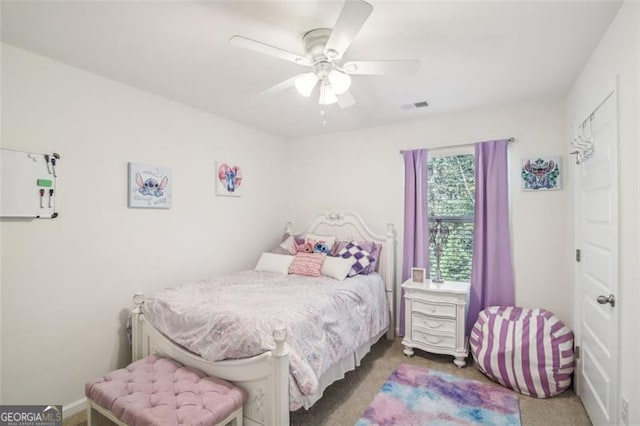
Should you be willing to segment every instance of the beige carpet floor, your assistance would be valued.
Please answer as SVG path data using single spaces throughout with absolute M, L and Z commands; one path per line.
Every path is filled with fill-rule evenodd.
M 334 426 L 352 426 L 360 417 L 365 409 L 373 399 L 382 385 L 399 364 L 406 363 L 447 372 L 465 378 L 492 383 L 472 365 L 459 369 L 452 362 L 452 357 L 431 354 L 419 351 L 411 359 L 403 355 L 399 338 L 392 342 L 383 340 L 376 344 L 371 351 L 362 361 L 362 365 L 354 371 L 347 373 L 346 377 L 330 386 L 321 400 L 308 410 L 301 409 L 291 414 L 291 425 Z M 548 399 L 537 399 L 518 394 L 523 426 L 576 425 L 587 425 L 591 424 L 580 401 L 571 389 L 556 397 Z M 83 413 L 64 421 L 64 426 L 86 426 L 86 418 Z M 110 422 L 99 422 L 103 425 L 110 425 Z

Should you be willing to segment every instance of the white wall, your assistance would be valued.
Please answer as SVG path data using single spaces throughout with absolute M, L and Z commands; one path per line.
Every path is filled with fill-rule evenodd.
M 572 324 L 572 284 L 570 280 L 571 245 L 567 238 L 569 225 L 566 213 L 570 196 L 566 189 L 541 193 L 521 192 L 519 170 L 521 157 L 537 155 L 563 155 L 563 167 L 567 164 L 564 123 L 564 102 L 559 102 L 534 103 L 431 117 L 407 123 L 295 140 L 290 144 L 290 205 L 288 210 L 296 220 L 303 220 L 309 213 L 319 209 L 350 209 L 363 213 L 364 219 L 381 232 L 388 221 L 394 223 L 398 233 L 398 270 L 402 264 L 404 168 L 400 149 L 439 147 L 514 136 L 517 140 L 509 149 L 511 187 L 513 256 L 516 284 L 516 303 L 521 306 L 547 308 L 559 315 L 566 323 Z
M 622 240 L 621 296 L 640 303 L 638 251 L 638 175 L 632 159 L 640 159 L 637 145 L 637 77 L 638 3 L 626 2 L 567 99 L 565 123 L 565 102 L 530 103 L 431 117 L 407 123 L 295 140 L 285 144 L 277 138 L 4 44 L 2 48 L 2 147 L 61 153 L 59 189 L 60 218 L 50 221 L 0 220 L 0 280 L 0 396 L 2 403 L 41 403 L 45 401 L 67 404 L 81 397 L 84 382 L 124 363 L 129 359 L 122 331 L 133 292 L 149 292 L 173 283 L 252 266 L 257 252 L 270 245 L 281 233 L 283 217 L 294 219 L 298 226 L 317 210 L 350 209 L 360 212 L 375 230 L 382 232 L 387 222 L 395 223 L 398 234 L 398 266 L 402 263 L 403 167 L 399 149 L 430 148 L 515 136 L 517 141 L 510 148 L 513 255 L 516 278 L 516 304 L 549 308 L 573 327 L 573 242 L 568 150 L 566 134 L 593 95 L 592 89 L 615 74 L 621 74 L 620 129 Z M 126 164 L 129 160 L 172 166 L 174 181 L 174 206 L 169 210 L 142 210 L 126 208 Z M 544 193 L 522 193 L 519 188 L 519 159 L 531 155 L 563 155 L 565 189 Z M 640 352 L 640 345 L 632 328 L 640 322 L 640 310 L 622 306 L 621 390 L 631 400 L 631 422 L 640 423 L 640 400 L 633 354 Z M 215 197 L 212 184 L 215 160 L 232 159 L 245 166 L 245 195 L 239 199 Z
M 638 211 L 639 196 L 638 191 L 640 179 L 638 172 L 638 93 L 640 36 L 638 32 L 639 6 L 637 2 L 627 1 L 623 5 L 578 78 L 567 99 L 567 138 L 571 137 L 573 129 L 577 127 L 595 107 L 616 76 L 619 76 L 618 97 L 619 219 L 620 234 L 619 249 L 619 291 L 616 309 L 620 309 L 619 363 L 620 395 L 624 395 L 630 402 L 630 424 L 640 424 L 640 373 L 636 357 L 640 350 L 638 335 L 640 292 L 640 274 L 637 266 L 640 259 L 640 251 L 638 245 L 640 238 Z
M 3 329 L 2 325 L 3 311 L 2 304 L 3 282 L 3 265 L 2 261 L 3 255 L 2 245 L 3 245 L 1 236 L 2 230 L 2 225 L 0 222 L 0 404 L 4 404 L 3 394 L 2 390 L 3 386 L 3 347 L 2 343 L 3 341 Z M 1 102 L 1 96 L 3 92 L 2 69 L 3 58 L 0 54 L 0 128 L 4 128 L 3 123 L 3 116 L 2 112 L 3 106 L 3 102 Z M 0 131 L 0 147 L 1 145 L 1 130 Z
M 129 357 L 123 331 L 134 291 L 152 292 L 170 284 L 254 266 L 258 253 L 276 242 L 284 229 L 284 171 L 285 146 L 282 140 L 14 47 L 2 45 L 2 146 L 30 151 L 59 153 L 59 218 L 52 220 L 1 220 L 2 267 L 2 390 L 5 403 L 70 403 L 83 397 L 84 382 L 126 363 Z M 170 210 L 127 209 L 127 164 L 130 160 L 172 167 L 173 177 L 173 206 Z M 233 160 L 244 167 L 244 194 L 242 198 L 216 197 L 213 184 L 215 160 Z

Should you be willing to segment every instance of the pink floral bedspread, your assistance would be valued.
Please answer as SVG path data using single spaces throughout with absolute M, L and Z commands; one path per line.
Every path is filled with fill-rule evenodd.
M 340 282 L 326 277 L 313 278 L 295 275 L 285 275 L 267 272 L 244 271 L 228 275 L 168 288 L 146 299 L 144 311 L 145 316 L 153 326 L 177 343 L 206 359 L 213 361 L 251 357 L 275 348 L 272 332 L 277 327 L 286 328 L 290 365 L 290 409 L 295 410 L 304 405 L 305 396 L 314 394 L 318 389 L 320 376 L 337 362 L 387 328 L 389 323 L 389 310 L 383 281 L 379 274 L 359 275 Z

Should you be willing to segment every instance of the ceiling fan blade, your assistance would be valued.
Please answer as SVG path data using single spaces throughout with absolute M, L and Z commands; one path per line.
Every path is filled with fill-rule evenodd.
M 386 61 L 353 61 L 343 64 L 342 69 L 345 73 L 353 75 L 372 75 L 395 74 L 401 74 L 405 75 L 414 74 L 419 70 L 420 60 L 388 60 Z
M 260 92 L 259 91 L 259 95 L 264 96 L 264 95 L 268 96 L 280 93 L 286 90 L 295 86 L 295 80 L 300 76 L 305 74 L 300 74 L 292 77 L 275 85 Z
M 266 55 L 282 59 L 301 65 L 308 66 L 312 65 L 308 58 L 298 54 L 258 41 L 239 35 L 234 35 L 229 39 L 229 43 L 232 45 L 255 51 Z
M 373 6 L 363 0 L 345 0 L 343 8 L 333 29 L 325 47 L 325 55 L 331 59 L 338 59 L 342 57 L 361 28 L 373 10 Z
M 346 92 L 340 95 L 336 95 L 338 100 L 338 105 L 343 109 L 348 108 L 352 106 L 356 103 L 355 100 L 349 91 L 346 91 Z

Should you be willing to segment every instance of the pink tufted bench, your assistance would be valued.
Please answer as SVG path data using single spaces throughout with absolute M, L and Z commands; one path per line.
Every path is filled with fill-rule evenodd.
M 224 425 L 230 424 L 241 426 L 243 418 L 242 408 L 247 397 L 243 390 L 223 380 L 207 376 L 202 372 L 190 367 L 185 367 L 173 360 L 152 355 L 135 362 L 124 368 L 109 373 L 86 384 L 85 393 L 88 399 L 88 425 L 97 425 L 97 413 L 101 414 L 118 424 L 131 426 Z

